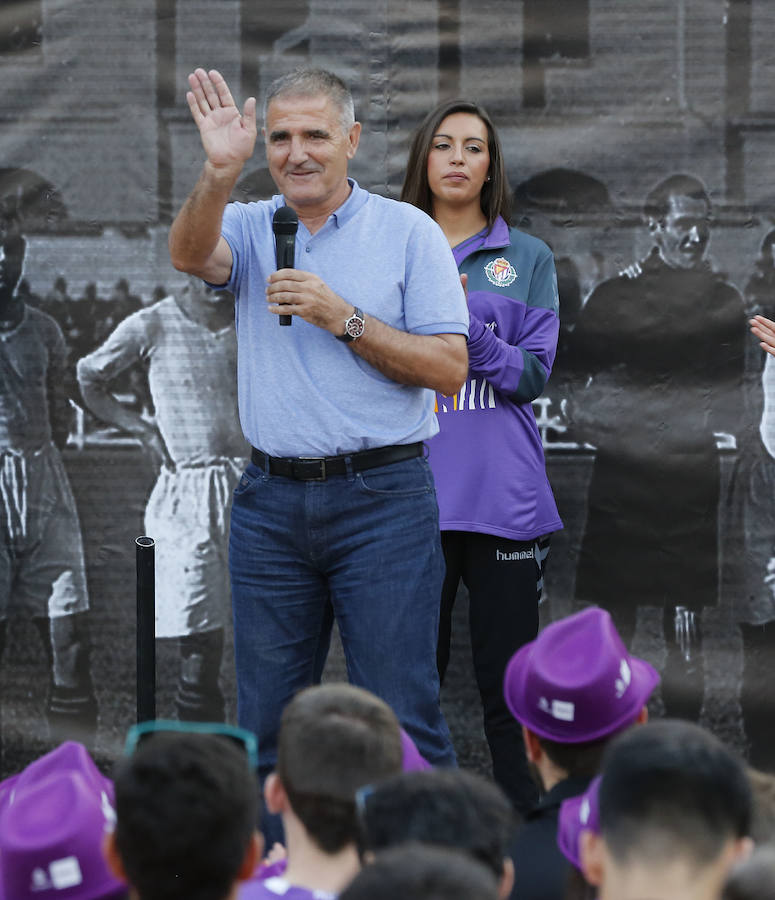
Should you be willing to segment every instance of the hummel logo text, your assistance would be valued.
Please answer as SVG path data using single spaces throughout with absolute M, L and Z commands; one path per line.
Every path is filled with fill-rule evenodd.
M 508 553 L 506 553 L 496 548 L 496 561 L 513 561 L 531 559 L 535 558 L 533 549 L 521 551 L 515 551 Z

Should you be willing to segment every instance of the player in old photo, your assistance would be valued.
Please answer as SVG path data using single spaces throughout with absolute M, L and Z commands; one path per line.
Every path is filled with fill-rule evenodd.
M 229 592 L 227 564 L 228 525 L 231 493 L 241 475 L 246 447 L 236 412 L 236 348 L 232 294 L 211 290 L 199 279 L 191 276 L 181 291 L 127 317 L 99 348 L 78 362 L 78 379 L 86 405 L 100 419 L 136 437 L 159 466 L 159 475 L 145 508 L 145 531 L 156 540 L 156 638 L 179 638 L 180 670 L 175 701 L 179 718 L 189 720 L 224 720 L 224 697 L 219 683 Z M 122 373 L 139 362 L 145 369 L 156 416 L 151 421 L 111 391 L 111 384 Z
M 26 304 L 17 291 L 25 265 L 26 243 L 15 213 L 1 212 L 0 229 L 0 655 L 5 648 L 8 616 L 20 610 L 33 621 L 44 646 L 50 673 L 46 713 L 53 741 L 74 737 L 90 745 L 94 740 L 97 722 L 97 704 L 90 673 L 87 611 L 89 606 L 80 526 L 76 507 L 60 453 L 68 438 L 70 410 L 65 393 L 64 375 L 66 350 L 61 330 L 50 316 Z

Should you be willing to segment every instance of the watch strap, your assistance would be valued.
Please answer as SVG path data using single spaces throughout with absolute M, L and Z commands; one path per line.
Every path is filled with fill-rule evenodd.
M 346 343 L 351 342 L 362 335 L 364 328 L 364 315 L 362 310 L 356 306 L 352 314 L 345 322 L 344 330 L 343 334 L 335 336 L 340 340 Z

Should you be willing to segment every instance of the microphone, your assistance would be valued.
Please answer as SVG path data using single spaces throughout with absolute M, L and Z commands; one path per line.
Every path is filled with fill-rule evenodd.
M 274 212 L 272 227 L 275 237 L 277 269 L 288 268 L 294 268 L 295 256 L 295 237 L 298 227 L 298 217 L 296 212 L 288 206 L 281 206 Z M 280 314 L 279 319 L 280 326 L 291 326 L 293 316 Z

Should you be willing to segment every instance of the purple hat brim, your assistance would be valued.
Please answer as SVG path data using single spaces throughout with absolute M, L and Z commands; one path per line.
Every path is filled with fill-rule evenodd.
M 584 798 L 583 794 L 562 801 L 560 808 L 557 832 L 557 844 L 564 857 L 577 869 L 581 870 L 580 857 L 578 849 L 578 838 L 582 827 L 574 828 L 562 827 L 565 819 L 578 820 L 580 807 Z M 576 846 L 569 846 L 569 837 L 574 838 Z
M 432 769 L 431 764 L 422 756 L 411 738 L 405 730 L 401 728 L 400 733 L 402 748 L 402 771 L 406 772 L 417 771 L 423 771 Z
M 558 817 L 557 832 L 557 846 L 565 857 L 581 872 L 581 864 L 580 837 L 585 832 L 600 833 L 599 822 L 598 794 L 601 777 L 599 774 L 592 779 L 583 793 L 561 801 Z M 581 810 L 585 800 L 589 805 L 586 823 L 581 823 Z
M 129 896 L 129 886 L 116 881 L 111 885 L 96 886 L 95 888 L 78 895 L 78 900 L 126 900 Z M 6 893 L 0 883 L 0 900 L 14 900 L 14 898 Z
M 514 718 L 536 735 L 555 742 L 571 744 L 591 742 L 610 736 L 633 722 L 661 679 L 656 669 L 646 661 L 634 656 L 627 657 L 633 677 L 628 690 L 628 702 L 614 719 L 592 730 L 569 733 L 568 724 L 557 720 L 554 729 L 545 721 L 546 717 L 538 718 L 538 711 L 528 704 L 525 697 L 526 680 L 529 669 L 528 657 L 532 649 L 532 643 L 525 645 L 516 652 L 507 666 L 504 678 L 504 699 Z

